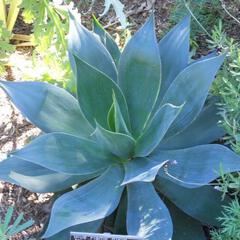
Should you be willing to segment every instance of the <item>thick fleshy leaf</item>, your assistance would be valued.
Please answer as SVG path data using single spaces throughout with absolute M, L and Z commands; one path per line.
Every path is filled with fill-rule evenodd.
M 77 101 L 73 96 L 63 89 L 53 85 L 41 82 L 5 82 L 1 81 L 0 85 L 6 92 L 9 96 L 16 107 L 20 110 L 22 114 L 26 117 L 34 124 L 38 127 L 45 132 L 63 132 L 81 136 L 89 136 L 93 130 L 81 111 Z
M 112 104 L 109 110 L 107 117 L 108 127 L 110 130 L 111 131 L 115 132 L 115 113 L 114 104 Z
M 156 101 L 159 92 L 161 79 L 161 63 L 159 54 L 157 41 L 154 29 L 154 18 L 152 15 L 145 24 L 130 40 L 124 50 L 120 58 L 119 67 L 119 84 L 122 89 L 128 104 L 129 111 L 133 133 L 135 137 L 139 136 L 143 128 L 145 123 L 149 117 L 152 109 Z
M 111 80 L 108 76 L 100 72 L 96 69 L 89 65 L 85 62 L 75 57 L 75 59 L 77 70 L 77 90 L 79 103 L 85 115 L 90 122 L 94 125 L 96 119 L 103 127 L 108 127 L 107 121 L 107 117 L 108 113 L 113 101 L 112 98 L 113 90 L 119 103 L 125 120 L 128 122 L 128 111 L 126 101 L 120 89 L 116 83 Z
M 169 103 L 179 106 L 178 105 L 185 103 L 180 114 L 178 116 L 172 125 L 167 133 L 168 138 L 169 137 L 178 133 L 182 131 L 190 125 L 196 118 L 201 111 L 207 96 L 209 88 L 214 80 L 216 74 L 222 63 L 224 59 L 225 55 L 219 55 L 221 56 L 214 57 L 200 61 L 190 65 L 186 68 L 177 76 L 168 89 L 165 94 L 161 103 L 163 105 Z
M 221 214 L 222 206 L 226 206 L 230 203 L 230 199 L 227 197 L 222 201 L 222 192 L 216 190 L 211 186 L 204 186 L 199 188 L 191 189 L 182 187 L 164 178 L 157 177 L 155 184 L 156 188 L 180 209 L 190 216 L 203 223 L 208 224 L 214 226 L 221 226 L 217 218 Z
M 195 146 L 197 145 L 210 143 L 220 138 L 225 134 L 224 130 L 218 123 L 221 117 L 217 114 L 218 112 L 217 106 L 214 104 L 210 104 L 205 107 L 196 120 L 191 124 L 183 131 L 176 135 L 166 140 L 164 140 L 159 144 L 158 149 L 162 149 L 167 150 L 185 148 Z
M 132 156 L 133 154 L 134 149 L 135 145 L 135 140 L 131 137 L 127 135 L 120 133 L 112 132 L 107 130 L 103 128 L 98 124 L 97 123 L 97 127 L 94 133 L 98 141 L 99 145 L 101 145 L 105 151 L 108 151 L 117 156 L 126 160 Z
M 55 202 L 53 206 L 49 223 L 46 231 L 43 237 L 47 238 L 67 228 L 80 224 L 86 223 L 105 218 L 105 217 L 110 215 L 117 207 L 121 197 L 123 189 L 120 185 L 123 177 L 123 171 L 120 166 L 115 165 L 106 171 L 103 175 L 98 178 L 75 190 L 67 193 L 58 198 Z
M 101 227 L 103 220 L 97 220 L 92 222 L 78 225 L 74 226 L 62 231 L 59 233 L 51 237 L 46 239 L 47 240 L 66 240 L 70 238 L 70 232 L 81 232 L 94 233 L 98 232 Z
M 107 117 L 108 129 L 111 129 L 109 130 L 115 132 L 115 121 L 114 117 L 115 113 L 114 105 L 112 104 L 109 110 Z
M 161 58 L 162 66 L 162 79 L 160 92 L 156 106 L 156 111 L 159 107 L 159 104 L 165 93 L 175 78 L 188 64 L 189 60 L 190 38 L 190 18 L 191 17 L 187 16 L 167 34 L 163 37 L 159 43 L 159 49 Z
M 95 34 L 91 32 L 82 25 L 81 25 L 79 16 L 73 12 L 69 12 L 70 20 L 70 28 L 68 38 L 68 45 L 69 51 L 83 61 L 87 63 L 101 72 L 105 74 L 115 81 L 117 80 L 117 74 L 116 67 L 112 58 L 110 54 L 100 40 Z
M 155 161 L 152 160 L 147 158 L 135 158 L 124 164 L 125 172 L 125 176 L 122 185 L 124 185 L 128 184 L 132 182 L 136 182 L 140 181 L 145 182 L 153 182 L 160 168 L 164 166 L 168 161 L 163 162 Z
M 80 175 L 82 176 L 74 175 L 69 175 L 53 171 L 32 163 L 28 162 L 16 157 L 10 157 L 5 160 L 0 162 L 0 180 L 15 184 L 25 188 L 33 192 L 39 193 L 58 192 L 66 189 L 77 183 L 83 182 L 95 177 L 97 175 Z
M 127 226 L 128 234 L 135 235 L 142 237 L 147 240 L 168 240 L 172 238 L 172 234 L 173 228 L 171 218 L 167 208 L 158 195 L 155 190 L 151 183 L 144 183 L 141 182 L 137 183 L 133 183 L 128 185 L 128 197 L 127 220 Z
M 111 55 L 117 67 L 119 61 L 120 55 L 121 54 L 117 44 L 107 31 L 106 31 L 100 23 L 96 18 L 97 17 L 93 16 L 93 25 L 94 31 L 100 38 L 102 42 L 107 49 Z
M 163 161 L 168 160 L 167 168 L 165 169 L 170 177 L 176 180 L 178 184 L 190 188 L 194 188 L 199 187 L 205 185 L 219 177 L 221 170 L 223 174 L 224 173 L 228 173 L 238 171 L 240 170 L 240 156 L 235 153 L 226 147 L 216 144 L 211 144 L 207 145 L 201 145 L 194 147 L 184 149 L 174 150 L 159 151 L 154 155 L 150 157 L 154 160 L 155 158 L 159 161 Z
M 206 237 L 203 230 L 201 223 L 192 218 L 188 215 L 186 214 L 169 201 L 165 202 L 167 207 L 170 212 L 172 218 L 173 224 L 173 240 L 206 240 Z
M 142 134 L 139 138 L 136 143 L 135 156 L 142 157 L 147 156 L 156 148 L 163 138 L 165 134 L 179 113 L 180 113 L 182 106 L 178 107 L 171 104 L 166 104 L 159 109 L 153 117 L 147 124 Z
M 129 128 L 130 130 L 130 122 L 129 118 L 128 118 L 125 120 L 122 114 L 120 106 L 116 97 L 115 93 L 113 91 L 113 101 L 114 111 L 115 131 L 117 132 L 126 134 L 130 135 Z M 127 117 L 129 116 L 125 116 Z
M 97 173 L 108 168 L 111 163 L 111 154 L 106 152 L 96 143 L 94 141 L 76 137 L 71 135 L 60 133 L 52 133 L 41 136 L 34 140 L 24 148 L 16 151 L 11 154 L 26 161 L 34 163 L 46 168 L 56 171 L 69 174 L 84 175 L 88 174 Z

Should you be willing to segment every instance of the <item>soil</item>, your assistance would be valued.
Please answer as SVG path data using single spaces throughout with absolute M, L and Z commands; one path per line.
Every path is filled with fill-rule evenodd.
M 14 215 L 15 217 L 22 212 L 25 214 L 25 220 L 33 219 L 35 222 L 34 226 L 12 238 L 12 240 L 37 239 L 43 227 L 49 216 L 51 203 L 51 194 L 38 194 L 32 193 L 20 187 L 6 183 L 0 182 L 0 216 L 3 217 L 6 212 L 8 206 L 14 206 L 15 210 Z M 12 104 L 4 92 L 0 88 L 0 161 L 6 158 L 7 154 L 16 149 L 23 147 L 32 137 L 37 136 L 40 132 L 40 130 L 27 121 Z M 128 20 L 130 24 L 130 30 L 134 32 L 143 24 L 150 13 L 153 6 L 155 7 L 156 23 L 156 31 L 159 38 L 170 26 L 169 17 L 170 11 L 175 1 L 173 0 L 121 0 L 125 7 L 125 12 L 128 17 Z M 96 3 L 89 13 L 89 5 L 80 4 L 80 0 L 76 0 L 75 3 L 80 7 L 82 15 L 82 20 L 83 24 L 91 28 L 91 14 L 95 14 L 98 18 L 103 11 L 103 0 L 96 1 Z M 112 35 L 121 34 L 121 27 L 116 19 L 114 11 L 110 10 L 109 14 L 100 18 L 100 20 L 107 29 Z M 22 73 L 21 67 L 17 69 L 8 66 L 6 79 L 12 81 L 21 79 Z M 21 34 L 27 34 L 31 33 L 31 26 L 24 23 L 20 17 L 13 32 Z M 23 58 L 28 61 L 31 56 L 32 48 L 21 48 L 16 51 L 16 57 Z

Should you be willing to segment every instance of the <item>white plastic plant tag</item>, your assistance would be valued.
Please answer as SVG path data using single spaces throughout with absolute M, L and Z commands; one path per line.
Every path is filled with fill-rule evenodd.
M 124 235 L 115 235 L 108 233 L 101 234 L 93 233 L 87 233 L 71 232 L 71 240 L 142 240 L 144 239 L 136 236 Z

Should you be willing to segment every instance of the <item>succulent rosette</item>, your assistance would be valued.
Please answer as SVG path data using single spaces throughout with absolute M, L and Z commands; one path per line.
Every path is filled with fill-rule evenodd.
M 229 202 L 228 196 L 222 201 L 220 192 L 209 184 L 219 177 L 220 170 L 224 173 L 240 170 L 240 157 L 225 146 L 211 143 L 224 135 L 224 131 L 218 126 L 217 108 L 214 100 L 207 98 L 209 89 L 224 59 L 224 54 L 213 53 L 194 61 L 189 58 L 189 43 L 190 21 L 189 17 L 185 18 L 158 42 L 155 33 L 153 14 L 143 26 L 128 42 L 121 52 L 112 38 L 95 19 L 93 33 L 81 25 L 74 14 L 70 14 L 69 55 L 76 81 L 76 94 L 72 94 L 54 85 L 41 82 L 0 82 L 1 86 L 24 116 L 41 129 L 44 133 L 23 148 L 11 153 L 6 160 L 0 162 L 0 179 L 39 193 L 54 192 L 58 198 L 54 201 L 49 222 L 43 237 L 50 240 L 69 239 L 69 231 L 99 232 L 105 220 L 111 217 L 114 233 L 136 235 L 148 240 L 198 240 L 205 239 L 201 224 L 219 226 L 216 218 L 220 213 L 222 206 Z

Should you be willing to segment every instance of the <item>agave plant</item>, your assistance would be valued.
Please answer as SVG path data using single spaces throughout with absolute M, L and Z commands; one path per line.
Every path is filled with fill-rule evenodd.
M 114 219 L 113 233 L 136 235 L 148 240 L 166 240 L 173 239 L 196 240 L 205 239 L 201 224 L 219 226 L 217 219 L 223 205 L 227 204 L 230 199 L 221 200 L 221 193 L 210 184 L 219 176 L 219 171 L 226 173 L 240 170 L 240 157 L 224 146 L 211 143 L 223 136 L 224 132 L 218 125 L 217 109 L 213 100 L 207 98 L 209 88 L 224 59 L 224 54 L 214 53 L 194 61 L 189 61 L 189 42 L 190 20 L 188 16 L 175 27 L 158 43 L 155 35 L 154 24 L 154 16 L 150 17 L 143 27 L 131 38 L 121 53 L 114 41 L 95 19 L 94 24 L 94 34 L 79 23 L 75 14 L 70 15 L 69 56 L 76 77 L 77 97 L 56 86 L 39 82 L 1 82 L 1 86 L 21 112 L 34 124 L 40 128 L 44 133 L 23 148 L 10 154 L 7 159 L 0 163 L 0 173 L 1 179 L 21 186 L 35 192 L 57 192 L 58 199 L 54 202 L 49 222 L 43 237 L 50 240 L 68 239 L 70 231 L 98 232 L 107 217 Z

